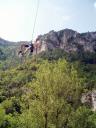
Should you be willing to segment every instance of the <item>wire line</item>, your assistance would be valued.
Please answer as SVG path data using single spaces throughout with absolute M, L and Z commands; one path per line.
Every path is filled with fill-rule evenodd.
M 32 43 L 33 41 L 34 34 L 35 30 L 36 22 L 37 19 L 39 6 L 40 0 L 37 0 L 37 6 L 36 13 L 33 26 L 32 37 Z

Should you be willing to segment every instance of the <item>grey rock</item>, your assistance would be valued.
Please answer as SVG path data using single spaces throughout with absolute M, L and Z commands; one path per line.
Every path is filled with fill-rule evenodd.
M 86 93 L 82 94 L 81 102 L 84 104 L 85 104 L 91 107 L 93 111 L 96 111 L 96 90 L 92 90 L 94 91 L 90 91 Z
M 56 49 L 57 48 L 63 49 L 64 51 L 69 53 L 70 52 L 78 52 L 79 50 L 83 50 L 85 52 L 96 52 L 96 32 L 89 32 L 83 33 L 79 33 L 73 30 L 69 29 L 65 29 L 57 32 L 53 31 L 53 30 L 46 34 L 42 35 L 39 36 L 37 40 L 41 43 L 41 50 L 39 49 L 38 53 L 42 52 L 42 48 L 43 50 L 43 51 Z

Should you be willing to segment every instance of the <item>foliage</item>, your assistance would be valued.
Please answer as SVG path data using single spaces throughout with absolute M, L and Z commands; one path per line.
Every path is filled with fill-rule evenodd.
M 44 58 L 44 60 L 39 56 L 32 58 L 25 58 L 25 61 L 21 63 L 20 60 L 15 58 L 11 62 L 11 59 L 7 59 L 3 61 L 1 61 L 0 66 L 1 69 L 0 74 L 0 128 L 82 128 L 96 128 L 96 114 L 93 112 L 86 106 L 82 106 L 81 101 L 82 92 L 96 88 L 96 65 L 92 63 L 88 63 L 81 61 L 77 61 L 77 55 L 73 54 L 73 58 L 71 58 L 72 56 L 68 55 L 57 49 L 57 51 L 51 51 L 47 55 L 42 53 Z M 72 62 L 74 57 L 75 62 Z M 10 54 L 9 56 L 8 58 L 10 58 Z
M 92 119 L 92 117 L 95 117 L 94 116 L 93 112 L 85 107 L 81 107 L 79 108 L 74 112 L 72 112 L 72 115 L 69 119 L 69 126 L 72 128 L 82 128 L 80 127 L 85 128 L 95 128 L 96 126 L 96 125 Z M 96 119 L 96 117 L 94 118 L 95 119 Z
M 89 64 L 96 64 L 96 53 L 84 52 L 80 46 L 79 45 L 79 50 L 76 52 L 66 52 L 62 49 L 55 49 L 51 51 L 52 50 L 44 52 L 43 52 L 38 56 L 44 59 L 47 59 L 53 61 L 53 60 L 57 60 L 61 58 L 65 58 L 66 60 L 70 62 L 79 61 Z
M 6 59 L 6 56 L 0 47 L 0 60 L 2 60 Z

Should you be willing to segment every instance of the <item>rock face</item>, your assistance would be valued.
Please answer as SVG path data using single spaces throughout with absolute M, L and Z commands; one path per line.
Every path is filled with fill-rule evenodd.
M 37 41 L 41 44 L 41 48 L 38 51 L 39 53 L 43 51 L 50 50 L 54 50 L 52 49 L 59 48 L 64 50 L 64 51 L 69 53 L 70 52 L 76 52 L 80 50 L 83 50 L 85 52 L 96 52 L 96 32 L 95 32 L 79 33 L 70 29 L 65 29 L 57 32 L 53 31 L 51 31 L 48 33 L 47 34 L 38 36 L 39 37 L 35 40 Z
M 96 32 L 79 33 L 73 30 L 69 29 L 65 29 L 57 32 L 53 31 L 50 31 L 49 33 L 42 35 L 38 36 L 35 42 L 37 44 L 39 44 L 39 46 L 36 50 L 36 52 L 34 49 L 34 54 L 38 53 L 42 53 L 40 52 L 44 51 L 52 50 L 57 49 L 61 49 L 65 51 L 63 52 L 70 53 L 75 53 L 73 52 L 81 53 L 85 52 L 96 53 Z M 32 41 L 29 42 L 27 41 L 13 42 L 7 41 L 1 38 L 0 39 L 0 46 L 15 46 L 16 50 L 20 48 L 21 44 L 24 43 L 28 44 Z M 96 60 L 95 58 L 94 60 Z
M 93 111 L 96 111 L 96 90 L 92 90 L 94 91 L 91 91 L 82 95 L 81 101 L 82 103 L 87 105 L 91 107 Z

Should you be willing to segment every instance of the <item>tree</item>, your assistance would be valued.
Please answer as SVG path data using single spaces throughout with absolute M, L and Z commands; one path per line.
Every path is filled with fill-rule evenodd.
M 67 125 L 68 116 L 70 116 L 70 113 L 72 109 L 72 107 L 76 108 L 78 106 L 80 99 L 80 95 L 82 91 L 81 83 L 81 79 L 79 78 L 78 77 L 77 73 L 73 66 L 70 66 L 64 59 L 63 61 L 59 60 L 58 62 L 50 63 L 47 61 L 44 62 L 40 67 L 36 74 L 36 81 L 34 81 L 34 85 L 32 82 L 32 87 L 35 93 L 35 103 L 34 100 L 31 102 L 32 107 L 34 106 L 38 112 L 41 116 L 43 121 L 43 127 L 46 128 L 50 127 L 54 125 L 54 127 L 59 128 L 64 127 L 62 126 Z
M 87 107 L 79 107 L 76 111 L 72 112 L 72 114 L 70 118 L 69 119 L 69 127 L 72 128 L 96 128 L 96 123 L 93 121 L 96 121 L 96 117 L 94 116 L 92 115 L 94 115 L 92 111 L 91 110 L 86 108 Z

